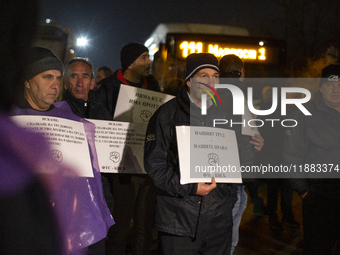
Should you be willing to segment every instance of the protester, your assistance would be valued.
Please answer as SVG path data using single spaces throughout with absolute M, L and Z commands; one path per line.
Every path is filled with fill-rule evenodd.
M 237 199 L 236 194 L 237 188 L 234 184 L 220 183 L 216 184 L 214 177 L 210 183 L 197 183 L 181 185 L 180 181 L 178 151 L 175 126 L 179 124 L 184 125 L 191 125 L 206 126 L 211 124 L 213 118 L 220 118 L 225 115 L 224 110 L 213 105 L 209 107 L 207 115 L 201 115 L 201 91 L 198 84 L 189 79 L 201 77 L 209 78 L 209 83 L 218 80 L 219 75 L 218 62 L 214 55 L 206 53 L 190 54 L 186 59 L 187 64 L 185 83 L 178 96 L 161 106 L 151 118 L 148 126 L 145 147 L 144 162 L 146 171 L 156 185 L 157 198 L 154 228 L 159 231 L 159 254 L 229 254 L 231 246 L 232 226 L 232 209 Z
M 88 146 L 90 154 L 94 177 L 70 177 L 67 183 L 60 187 L 55 197 L 51 201 L 62 208 L 61 215 L 64 221 L 62 227 L 67 230 L 68 248 L 71 254 L 83 251 L 89 254 L 105 254 L 105 238 L 109 228 L 114 222 L 104 199 L 96 151 L 94 143 L 95 125 L 73 114 L 68 104 L 65 102 L 54 103 L 59 94 L 60 81 L 63 73 L 63 66 L 60 60 L 50 50 L 43 48 L 37 47 L 32 50 L 32 56 L 29 60 L 29 64 L 24 74 L 24 97 L 18 104 L 18 108 L 11 113 L 14 115 L 34 115 L 58 117 L 80 122 L 84 124 Z
M 112 120 L 112 119 L 108 111 L 100 104 L 94 100 L 95 96 L 91 89 L 94 84 L 94 74 L 92 62 L 86 58 L 77 57 L 70 60 L 65 66 L 65 82 L 64 87 L 63 100 L 67 101 L 73 112 L 75 114 L 80 117 L 89 119 Z M 103 186 L 104 196 L 111 213 L 113 210 L 113 203 L 114 203 L 109 180 L 110 176 L 106 173 L 102 173 L 101 176 Z
M 100 81 L 105 78 L 109 77 L 109 76 L 114 74 L 114 72 L 111 68 L 106 66 L 99 67 L 96 73 L 95 82 L 95 87 L 92 89 L 96 92 L 99 88 L 100 86 L 99 81 Z
M 340 178 L 329 177 L 340 164 L 340 135 L 339 131 L 340 125 L 340 65 L 329 65 L 323 69 L 321 78 L 319 91 L 315 94 L 312 101 L 304 106 L 312 115 L 305 115 L 299 110 L 295 111 L 290 118 L 296 120 L 299 125 L 286 129 L 285 144 L 283 152 L 284 162 L 297 167 L 302 166 L 306 169 L 305 174 L 295 173 L 291 181 L 292 186 L 302 198 L 303 208 L 304 254 L 332 254 L 335 244 L 339 244 L 340 222 L 339 214 L 340 212 Z M 323 172 L 310 171 L 306 171 L 319 165 L 323 167 Z M 329 169 L 332 165 L 333 169 Z
M 154 186 L 148 175 L 144 174 L 133 174 L 119 173 L 113 174 L 113 194 L 115 206 L 114 205 L 113 214 L 116 224 L 110 229 L 108 241 L 108 253 L 113 254 L 125 254 L 126 243 L 131 220 L 133 218 L 133 252 L 136 254 L 147 254 L 150 252 L 153 234 L 153 219 L 155 199 Z M 136 43 L 131 43 L 124 46 L 121 51 L 121 63 L 122 69 L 117 70 L 114 74 L 100 81 L 101 86 L 97 92 L 96 96 L 96 100 L 105 106 L 113 118 L 121 83 L 135 87 L 157 91 L 159 91 L 158 83 L 149 74 L 151 65 L 148 50 L 144 45 Z M 129 168 L 129 172 L 133 171 Z

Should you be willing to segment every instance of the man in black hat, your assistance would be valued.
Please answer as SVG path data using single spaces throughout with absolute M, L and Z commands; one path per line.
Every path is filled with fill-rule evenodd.
M 122 68 L 117 70 L 114 74 L 98 82 L 101 87 L 98 90 L 96 94 L 96 100 L 105 106 L 112 116 L 113 118 L 119 91 L 121 84 L 129 85 L 140 88 L 149 89 L 155 91 L 160 91 L 158 84 L 150 74 L 150 70 L 152 62 L 149 58 L 148 48 L 146 48 L 143 44 L 135 43 L 129 43 L 123 47 L 120 54 L 121 66 Z
M 322 70 L 322 77 L 319 84 L 320 89 L 314 96 L 313 100 L 304 106 L 311 114 L 311 116 L 305 116 L 301 111 L 297 110 L 290 118 L 297 120 L 298 126 L 287 129 L 283 156 L 286 163 L 300 167 L 291 180 L 292 186 L 302 198 L 303 208 L 303 221 L 304 239 L 305 245 L 304 250 L 305 254 L 331 254 L 336 243 L 339 244 L 340 236 L 340 180 L 336 173 L 340 170 L 340 131 L 340 65 L 329 65 Z M 300 170 L 304 170 L 299 175 Z
M 150 252 L 153 232 L 153 224 L 152 220 L 154 211 L 155 197 L 153 184 L 150 178 L 145 174 L 130 174 L 121 173 L 117 174 L 112 174 L 112 186 L 114 202 L 113 215 L 116 224 L 109 231 L 107 244 L 108 254 L 125 254 L 125 248 L 131 220 L 133 217 L 133 246 L 134 254 L 147 254 Z M 121 83 L 122 84 L 156 91 L 160 91 L 158 84 L 149 73 L 151 65 L 148 50 L 143 44 L 135 43 L 130 43 L 123 47 L 121 51 L 121 69 L 119 69 L 112 75 L 102 80 L 97 84 L 101 85 L 96 94 L 96 101 L 100 102 L 109 112 L 113 118 Z
M 218 61 L 214 55 L 208 53 L 190 54 L 186 59 L 187 64 L 185 83 L 177 97 L 169 101 L 160 107 L 151 118 L 147 129 L 144 156 L 145 169 L 155 184 L 157 197 L 154 225 L 155 229 L 159 231 L 159 249 L 161 254 L 230 254 L 232 231 L 232 210 L 236 201 L 237 185 L 224 183 L 216 183 L 213 177 L 210 183 L 193 183 L 181 185 L 180 180 L 178 150 L 175 125 L 211 126 L 213 119 L 231 118 L 231 113 L 227 114 L 223 108 L 208 103 L 207 115 L 201 115 L 201 97 L 203 85 L 193 81 L 191 78 L 209 78 L 209 86 L 218 83 L 219 72 Z M 211 97 L 207 96 L 209 102 Z
M 65 225 L 72 225 L 72 227 L 66 228 L 68 250 L 75 253 L 81 250 L 87 254 L 105 254 L 105 239 L 109 227 L 115 224 L 105 202 L 98 162 L 96 156 L 95 146 L 92 137 L 94 137 L 94 125 L 72 113 L 70 106 L 64 101 L 55 103 L 59 93 L 60 81 L 64 71 L 64 68 L 62 63 L 53 52 L 48 49 L 40 47 L 33 47 L 31 56 L 28 60 L 28 65 L 23 75 L 24 81 L 24 94 L 22 100 L 17 103 L 18 108 L 11 113 L 14 115 L 35 115 L 56 117 L 63 118 L 84 123 L 89 151 L 93 172 L 93 177 L 77 177 L 70 179 L 71 185 L 66 184 L 51 201 L 61 205 L 61 201 L 57 199 L 62 198 L 62 206 L 60 206 L 63 219 Z

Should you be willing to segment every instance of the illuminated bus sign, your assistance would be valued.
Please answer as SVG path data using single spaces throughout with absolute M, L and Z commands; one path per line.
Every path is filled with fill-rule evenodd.
M 208 43 L 198 42 L 190 41 L 192 42 L 185 41 L 179 42 L 179 48 L 178 57 L 185 58 L 190 54 L 195 53 L 200 53 L 204 52 L 214 54 L 218 58 L 222 57 L 229 54 L 234 54 L 245 60 L 262 61 L 267 61 L 267 52 L 266 47 L 250 47 L 239 45 L 229 45 L 214 43 Z

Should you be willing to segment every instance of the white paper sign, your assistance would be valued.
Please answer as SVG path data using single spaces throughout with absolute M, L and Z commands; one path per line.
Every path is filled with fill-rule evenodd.
M 244 125 L 242 125 L 242 129 L 241 131 L 242 135 L 246 135 L 253 136 L 256 134 L 260 134 L 260 133 L 257 127 L 253 127 L 259 124 L 251 121 L 250 122 L 248 121 L 254 119 L 252 114 L 249 110 L 247 104 L 245 104 L 244 109 L 244 114 L 242 117 L 242 121 L 244 121 Z M 250 125 L 252 126 L 249 126 Z
M 147 123 L 153 114 L 159 106 L 171 99 L 175 97 L 174 96 L 162 93 L 139 88 L 127 85 L 121 84 L 114 115 L 114 120 L 117 121 L 137 123 Z
M 52 153 L 54 159 L 59 163 L 63 163 L 71 167 L 82 177 L 93 177 L 93 173 L 88 144 L 83 123 L 62 118 L 46 116 L 21 115 L 19 116 L 13 116 L 12 119 L 19 125 L 25 129 L 43 134 L 52 149 L 51 153 Z
M 238 151 L 238 147 L 235 132 L 232 130 L 208 127 L 184 126 L 178 126 L 176 129 L 178 148 L 181 180 L 180 179 L 181 184 L 204 182 L 210 182 L 212 177 L 215 177 L 216 182 L 225 183 L 242 183 L 240 168 L 240 163 Z
M 143 165 L 144 145 L 146 129 L 147 129 L 147 124 L 139 123 L 133 123 L 87 119 L 96 125 L 96 147 L 99 165 L 101 172 L 116 173 L 136 173 L 141 174 L 146 173 Z

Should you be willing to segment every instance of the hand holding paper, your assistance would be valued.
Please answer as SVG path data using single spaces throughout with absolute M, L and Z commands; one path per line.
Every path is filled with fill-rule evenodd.
M 208 195 L 210 191 L 217 187 L 217 186 L 214 176 L 211 180 L 211 183 L 207 184 L 208 183 L 198 183 L 196 195 L 203 196 L 204 196 Z

